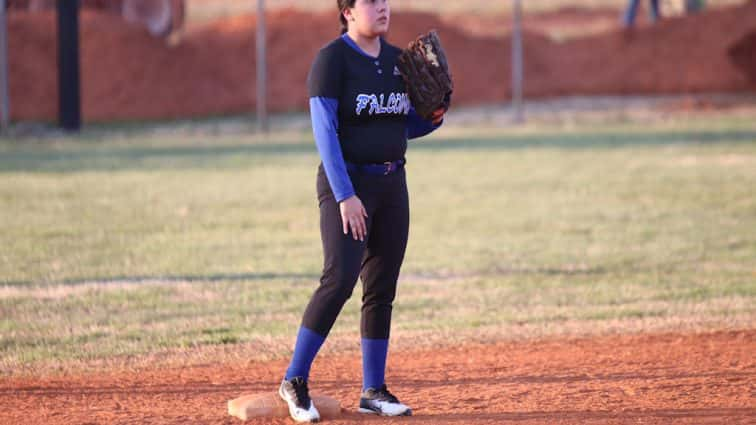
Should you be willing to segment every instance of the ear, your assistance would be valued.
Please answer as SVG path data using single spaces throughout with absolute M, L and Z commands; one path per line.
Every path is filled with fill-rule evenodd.
M 354 15 L 353 17 L 352 9 L 347 7 L 342 12 L 342 14 L 348 22 L 354 20 Z

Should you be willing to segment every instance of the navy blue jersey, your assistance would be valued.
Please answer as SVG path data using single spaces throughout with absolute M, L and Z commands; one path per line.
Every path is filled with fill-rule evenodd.
M 381 48 L 378 57 L 373 57 L 364 52 L 348 35 L 344 34 L 328 44 L 319 51 L 314 61 L 307 80 L 313 128 L 316 141 L 330 185 L 338 201 L 355 194 L 343 163 L 372 164 L 403 159 L 407 148 L 407 139 L 421 136 L 429 133 L 438 127 L 420 117 L 414 112 L 403 80 L 396 67 L 397 59 L 402 50 L 380 38 Z
M 403 159 L 407 146 L 407 116 L 411 106 L 402 77 L 395 71 L 397 58 L 401 50 L 391 45 L 381 38 L 381 49 L 378 57 L 374 58 L 354 49 L 343 36 L 323 47 L 316 57 L 308 79 L 308 89 L 310 97 L 334 98 L 338 100 L 339 139 L 345 161 L 361 164 L 370 163 L 379 163 Z

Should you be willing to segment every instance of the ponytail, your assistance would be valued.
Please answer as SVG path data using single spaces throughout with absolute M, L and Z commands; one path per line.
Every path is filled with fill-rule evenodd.
M 348 8 L 353 8 L 355 4 L 356 0 L 337 0 L 337 7 L 339 11 L 339 19 L 341 27 L 341 34 L 347 33 L 348 29 L 348 23 L 342 12 Z

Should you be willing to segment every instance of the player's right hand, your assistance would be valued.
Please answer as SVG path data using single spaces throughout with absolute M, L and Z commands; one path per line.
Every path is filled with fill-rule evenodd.
M 347 235 L 351 228 L 353 239 L 363 241 L 367 233 L 366 221 L 365 220 L 368 216 L 366 211 L 360 199 L 355 195 L 341 201 L 339 205 L 342 221 L 343 233 Z

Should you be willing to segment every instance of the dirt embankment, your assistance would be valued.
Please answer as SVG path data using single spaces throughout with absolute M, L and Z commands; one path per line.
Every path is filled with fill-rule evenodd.
M 81 52 L 83 113 L 86 121 L 177 118 L 247 112 L 255 109 L 255 16 L 242 16 L 226 19 L 189 32 L 178 45 L 172 46 L 113 16 L 86 10 L 81 15 Z M 739 92 L 756 90 L 742 59 L 734 59 L 730 51 L 756 27 L 756 0 L 743 6 L 712 11 L 702 15 L 668 19 L 655 26 L 643 26 L 631 33 L 615 30 L 599 35 L 558 43 L 537 32 L 525 32 L 526 96 L 543 97 L 564 95 L 720 92 Z M 420 32 L 437 27 L 448 52 L 456 82 L 454 104 L 472 104 L 504 101 L 510 94 L 510 41 L 509 37 L 476 36 L 453 25 L 450 20 L 427 14 L 403 12 L 393 14 L 390 41 L 402 47 Z M 9 14 L 9 34 L 12 117 L 16 120 L 54 120 L 57 112 L 57 94 L 55 16 L 49 12 L 36 13 L 16 12 Z M 316 50 L 338 34 L 334 14 L 315 14 L 291 10 L 273 11 L 268 18 L 269 40 L 270 107 L 274 112 L 306 109 L 305 78 Z M 744 50 L 746 60 L 752 50 Z
M 728 50 L 732 61 L 751 82 L 752 84 L 756 85 L 756 29 L 747 34 L 736 43 Z

